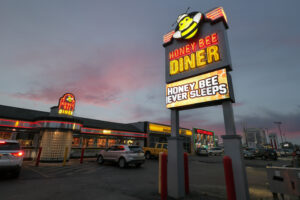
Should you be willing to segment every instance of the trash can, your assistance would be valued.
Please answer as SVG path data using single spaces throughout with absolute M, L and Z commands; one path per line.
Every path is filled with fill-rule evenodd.
M 267 175 L 269 183 L 270 189 L 270 190 L 273 194 L 274 199 L 278 199 L 278 194 L 280 194 L 284 198 L 284 194 L 294 196 L 296 196 L 300 198 L 300 168 L 279 167 L 271 167 L 269 166 L 265 169 L 267 169 Z

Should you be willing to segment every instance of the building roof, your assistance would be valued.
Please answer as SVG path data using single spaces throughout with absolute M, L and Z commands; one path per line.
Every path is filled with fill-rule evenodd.
M 74 118 L 78 119 L 83 122 L 83 126 L 86 127 L 94 128 L 107 129 L 122 131 L 137 132 L 141 132 L 138 128 L 131 124 L 127 124 L 121 123 L 111 122 L 99 120 L 92 119 L 86 118 L 76 117 Z
M 0 105 L 0 118 L 4 118 L 20 120 L 29 121 L 34 121 L 36 118 L 49 116 L 49 112 L 38 111 L 34 110 L 27 109 L 14 107 L 8 106 Z
M 30 121 L 34 121 L 40 118 L 51 117 L 49 116 L 50 112 L 46 112 L 28 109 L 14 107 L 8 106 L 0 105 L 0 118 L 19 120 Z M 84 127 L 103 129 L 107 129 L 121 131 L 136 132 L 140 132 L 142 131 L 132 124 L 128 124 L 112 122 L 93 119 L 85 118 L 74 116 L 73 117 L 73 118 L 78 120 L 82 123 Z M 61 116 L 58 118 L 62 118 Z

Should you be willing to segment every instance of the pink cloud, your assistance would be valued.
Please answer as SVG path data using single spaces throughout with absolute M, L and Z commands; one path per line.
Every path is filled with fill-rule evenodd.
M 122 100 L 122 96 L 128 92 L 133 92 L 143 88 L 146 88 L 154 84 L 157 84 L 158 77 L 163 70 L 159 69 L 153 60 L 155 60 L 151 55 L 133 48 L 128 48 L 114 52 L 109 52 L 102 49 L 98 52 L 99 54 L 92 59 L 85 62 L 79 62 L 73 64 L 71 60 L 68 65 L 63 66 L 58 70 L 56 65 L 54 68 L 50 68 L 35 76 L 31 88 L 25 92 L 12 94 L 13 97 L 28 99 L 35 101 L 41 101 L 49 103 L 55 101 L 66 92 L 72 92 L 82 102 L 100 106 L 104 106 Z

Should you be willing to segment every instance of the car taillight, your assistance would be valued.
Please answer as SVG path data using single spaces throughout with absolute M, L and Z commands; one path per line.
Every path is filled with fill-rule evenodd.
M 19 151 L 19 152 L 12 153 L 10 154 L 16 157 L 21 157 L 25 154 L 24 153 L 23 151 Z

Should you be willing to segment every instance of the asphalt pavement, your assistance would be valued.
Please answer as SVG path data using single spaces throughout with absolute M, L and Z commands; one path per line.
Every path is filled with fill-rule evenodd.
M 125 169 L 120 169 L 116 165 L 109 163 L 102 165 L 97 164 L 94 157 L 89 159 L 85 159 L 83 164 L 80 164 L 78 159 L 73 159 L 64 166 L 60 163 L 40 163 L 40 167 L 35 167 L 33 162 L 25 160 L 22 172 L 19 179 L 11 179 L 5 176 L 0 179 L 0 188 L 1 200 L 51 200 L 69 200 L 99 199 L 112 200 L 116 199 L 127 200 L 156 200 L 160 199 L 158 192 L 158 160 L 148 160 L 141 168 L 129 167 Z M 195 156 L 189 156 L 190 184 L 190 194 L 184 199 L 191 200 L 199 200 L 226 199 L 226 190 L 222 160 L 222 156 L 203 157 Z M 246 167 L 248 178 L 251 199 L 272 199 L 269 191 L 265 167 L 267 164 L 280 165 L 288 164 L 289 160 L 268 161 L 260 160 L 246 160 Z

